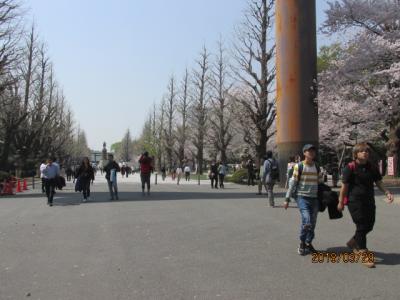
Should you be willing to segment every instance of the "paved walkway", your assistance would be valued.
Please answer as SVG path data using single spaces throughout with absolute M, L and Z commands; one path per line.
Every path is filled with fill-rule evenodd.
M 229 184 L 225 190 L 212 190 L 206 181 L 199 186 L 192 183 L 179 186 L 166 182 L 153 187 L 151 196 L 142 197 L 137 177 L 119 180 L 121 201 L 109 202 L 106 183 L 98 175 L 90 203 L 80 203 L 81 196 L 73 191 L 72 183 L 63 191 L 57 193 L 54 207 L 46 207 L 44 197 L 38 192 L 23 193 L 13 197 L 0 197 L 0 299 L 107 299 L 241 299 L 400 299 L 400 245 L 398 224 L 400 205 L 386 205 L 379 196 L 377 207 L 377 223 L 369 238 L 369 247 L 375 251 L 379 261 L 376 269 L 367 269 L 359 264 L 343 263 L 312 263 L 311 256 L 301 257 L 296 254 L 299 214 L 297 209 L 268 208 L 266 196 L 256 196 L 253 188 Z M 347 251 L 343 246 L 352 234 L 354 227 L 347 212 L 342 220 L 330 221 L 325 213 L 319 215 L 315 244 L 317 249 L 333 251 Z M 277 204 L 282 203 L 283 198 L 277 198 Z

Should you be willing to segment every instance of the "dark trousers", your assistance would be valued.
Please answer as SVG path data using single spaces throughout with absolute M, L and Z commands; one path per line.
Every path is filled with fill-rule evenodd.
M 222 188 L 224 188 L 224 179 L 225 175 L 223 174 L 219 174 L 219 186 Z
M 253 173 L 249 173 L 248 175 L 248 179 L 247 183 L 249 187 L 251 185 L 254 186 L 254 175 Z
M 218 176 L 216 175 L 212 175 L 210 179 L 211 179 L 211 187 L 213 188 L 215 188 L 213 187 L 218 188 Z
M 90 179 L 84 179 L 86 180 L 82 180 L 81 185 L 82 183 L 82 190 L 84 199 L 88 199 L 86 198 L 90 197 Z
M 151 175 L 150 173 L 148 174 L 141 174 L 140 177 L 141 175 L 142 191 L 146 190 L 145 189 L 145 185 L 147 185 L 147 191 L 150 191 L 150 179 Z
M 356 226 L 356 230 L 355 233 L 354 238 L 357 244 L 360 249 L 367 249 L 367 234 L 373 230 L 374 225 L 375 221 L 376 209 L 374 198 L 367 201 L 356 200 L 350 199 L 348 206 L 352 219 Z
M 53 199 L 55 191 L 56 183 L 55 179 L 44 179 L 45 183 L 45 190 L 48 201 L 48 204 L 52 204 L 53 203 Z
M 45 178 L 41 178 L 42 186 L 42 193 L 45 193 L 46 192 L 45 185 Z
M 185 172 L 185 177 L 186 181 L 190 181 L 190 173 L 189 172 Z

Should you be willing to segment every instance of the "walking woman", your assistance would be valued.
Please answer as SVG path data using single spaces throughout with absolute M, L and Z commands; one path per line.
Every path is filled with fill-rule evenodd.
M 373 230 L 375 221 L 376 209 L 374 196 L 374 183 L 386 195 L 388 203 L 392 203 L 394 199 L 393 195 L 383 186 L 382 177 L 377 167 L 373 166 L 369 160 L 370 156 L 370 149 L 367 143 L 360 143 L 355 146 L 353 150 L 353 162 L 351 162 L 344 168 L 342 181 L 343 181 L 339 199 L 338 210 L 343 211 L 346 197 L 348 200 L 348 206 L 352 219 L 356 226 L 355 235 L 347 242 L 347 246 L 352 249 L 355 253 L 363 253 L 368 252 L 367 245 L 367 234 Z M 364 265 L 372 269 L 375 265 L 374 262 L 362 260 Z
M 79 181 L 79 183 L 83 193 L 83 202 L 85 202 L 90 199 L 90 183 L 94 181 L 94 170 L 92 166 L 90 164 L 88 157 L 85 157 L 82 162 L 76 173 L 76 177 Z

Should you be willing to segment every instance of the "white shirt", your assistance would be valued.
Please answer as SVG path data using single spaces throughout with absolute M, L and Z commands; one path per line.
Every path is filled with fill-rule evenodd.
M 190 173 L 191 171 L 190 167 L 188 166 L 187 165 L 184 169 L 185 174 L 186 173 Z
M 43 162 L 40 166 L 40 178 L 44 178 L 45 177 L 43 172 L 47 165 L 44 163 Z

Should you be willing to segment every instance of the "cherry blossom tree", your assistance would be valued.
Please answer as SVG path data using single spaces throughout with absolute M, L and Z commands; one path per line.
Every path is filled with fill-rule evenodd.
M 399 154 L 400 146 L 399 140 L 400 136 L 400 1 L 384 0 L 378 1 L 343 0 L 339 1 L 331 1 L 326 12 L 327 18 L 321 29 L 325 34 L 349 34 L 349 40 L 341 45 L 343 52 L 331 62 L 329 68 L 320 73 L 319 80 L 320 138 L 323 144 L 336 148 L 345 143 L 354 143 L 354 140 L 384 140 L 386 144 L 388 155 Z

